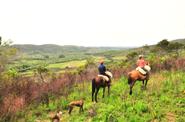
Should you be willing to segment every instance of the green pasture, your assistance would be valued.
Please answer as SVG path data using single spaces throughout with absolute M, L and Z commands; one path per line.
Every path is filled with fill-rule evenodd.
M 91 82 L 89 81 L 79 84 L 74 85 L 71 92 L 67 98 L 62 97 L 58 98 L 52 97 L 49 106 L 44 105 L 40 105 L 36 107 L 31 107 L 23 112 L 24 119 L 20 117 L 20 120 L 30 122 L 40 121 L 45 122 L 49 122 L 52 115 L 56 113 L 57 110 L 61 110 L 63 113 L 61 121 L 66 122 L 167 122 L 171 121 L 184 122 L 185 120 L 185 96 L 184 92 L 185 88 L 185 72 L 164 72 L 152 74 L 150 79 L 146 90 L 141 90 L 142 83 L 138 81 L 135 85 L 133 89 L 133 94 L 131 97 L 129 94 L 129 87 L 127 83 L 127 79 L 123 77 L 117 80 L 113 80 L 111 88 L 111 94 L 108 98 L 107 93 L 107 88 L 106 91 L 105 98 L 102 98 L 102 90 L 101 88 L 98 94 L 98 103 L 91 102 Z M 80 113 L 78 108 L 74 108 L 74 109 L 71 115 L 68 115 L 67 106 L 70 101 L 82 99 L 83 97 L 85 102 L 84 107 L 84 112 Z M 37 113 L 42 113 L 38 117 Z
M 18 71 L 22 74 L 31 76 L 33 74 L 33 70 L 37 68 L 40 65 L 45 65 L 47 69 L 52 70 L 58 72 L 63 72 L 63 70 L 68 69 L 75 69 L 79 67 L 83 66 L 87 63 L 88 57 L 87 58 L 77 59 L 70 59 L 66 58 L 62 59 L 57 58 L 49 59 L 38 60 L 36 59 L 22 59 L 15 61 L 7 66 L 8 69 L 12 69 L 12 68 L 17 70 Z M 98 65 L 100 60 L 103 59 L 107 65 L 111 60 L 103 56 L 89 56 L 93 59 L 94 63 Z M 116 57 L 115 55 L 114 60 L 120 60 L 125 57 Z
M 86 61 L 87 60 L 79 60 L 75 61 L 76 60 L 72 61 L 61 63 L 50 64 L 46 67 L 50 69 L 51 68 L 58 68 L 63 69 L 68 67 L 69 68 L 74 68 L 79 67 L 85 65 Z
M 126 56 L 115 56 L 111 59 L 116 60 L 125 60 L 126 58 Z

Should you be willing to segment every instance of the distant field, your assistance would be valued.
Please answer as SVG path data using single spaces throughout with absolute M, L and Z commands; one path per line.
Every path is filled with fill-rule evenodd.
M 89 58 L 93 58 L 94 63 L 99 63 L 100 59 L 104 59 L 104 60 L 106 64 L 114 60 L 121 60 L 125 57 L 122 56 L 127 48 L 121 47 L 88 47 L 70 46 L 66 46 L 52 45 L 48 44 L 46 45 L 13 45 L 13 46 L 18 48 L 19 50 L 18 58 L 9 64 L 8 63 L 7 69 L 14 69 L 20 73 L 22 74 L 31 76 L 36 68 L 42 65 L 43 66 L 56 73 L 60 72 L 60 73 L 67 68 L 72 70 L 77 68 L 83 66 Z
M 50 69 L 51 68 L 58 68 L 62 69 L 67 68 L 74 68 L 79 67 L 85 65 L 86 61 L 87 60 L 82 60 L 78 61 L 72 61 L 61 63 L 50 64 L 46 67 Z
M 116 60 L 122 60 L 127 58 L 124 56 L 116 56 L 111 59 Z
M 29 76 L 33 75 L 33 70 L 37 68 L 39 65 L 43 65 L 50 70 L 56 72 L 61 73 L 66 69 L 73 69 L 73 70 L 77 68 L 85 65 L 87 61 L 88 58 L 92 58 L 95 64 L 96 63 L 98 65 L 100 60 L 102 59 L 106 62 L 104 63 L 107 64 L 114 60 L 122 60 L 126 58 L 125 56 L 113 56 L 108 58 L 103 55 L 101 56 L 86 56 L 86 58 L 80 55 L 75 56 L 77 57 L 72 57 L 70 56 L 62 58 L 62 59 L 57 57 L 45 59 L 39 59 L 25 58 L 17 60 L 8 65 L 8 69 L 17 69 L 17 71 L 24 75 L 29 75 Z

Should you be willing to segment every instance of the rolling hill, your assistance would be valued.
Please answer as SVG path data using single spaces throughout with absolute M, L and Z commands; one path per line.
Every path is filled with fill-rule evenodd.
M 63 46 L 52 44 L 36 45 L 29 44 L 25 44 L 19 45 L 21 44 L 16 44 L 12 46 L 18 48 L 21 52 L 28 53 L 28 54 L 36 52 L 37 53 L 43 53 L 56 54 L 60 54 L 62 52 L 63 54 L 80 53 L 96 53 L 112 50 L 120 50 L 129 49 L 129 47 L 87 47 L 79 46 L 67 45 Z
M 185 39 L 177 39 L 175 40 L 170 41 L 172 42 L 176 42 L 180 43 L 185 44 Z

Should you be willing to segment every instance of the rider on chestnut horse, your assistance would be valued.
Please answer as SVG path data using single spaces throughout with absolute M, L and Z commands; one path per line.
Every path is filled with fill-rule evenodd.
M 146 61 L 145 60 L 143 55 L 139 55 L 139 60 L 138 58 L 136 65 L 137 63 L 137 67 L 136 70 L 139 71 L 143 76 L 144 74 L 143 78 L 146 77 L 146 74 L 147 76 L 150 70 L 150 67 L 148 65 L 150 64 Z M 141 77 L 142 77 L 142 76 L 141 75 Z

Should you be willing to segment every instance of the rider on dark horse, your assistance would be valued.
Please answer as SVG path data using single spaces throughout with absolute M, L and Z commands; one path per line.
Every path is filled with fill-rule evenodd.
M 107 73 L 106 75 L 106 70 L 107 72 L 105 65 L 104 66 L 104 61 L 102 60 L 100 60 L 100 64 L 98 68 L 99 72 L 100 75 L 104 75 L 104 76 L 108 77 L 109 81 L 107 82 L 110 82 L 110 77 Z
M 106 68 L 104 64 L 104 61 L 102 60 L 101 59 L 100 64 L 98 67 L 99 74 L 94 78 L 92 80 L 92 101 L 94 101 L 94 93 L 95 95 L 95 100 L 97 103 L 97 95 L 100 88 L 103 88 L 103 96 L 104 98 L 105 88 L 108 87 L 108 95 L 110 95 L 110 94 L 111 78 L 113 77 L 112 73 L 106 70 Z

